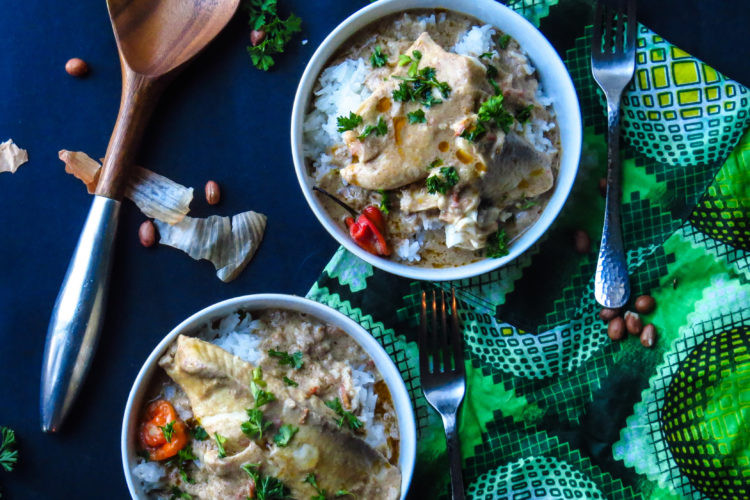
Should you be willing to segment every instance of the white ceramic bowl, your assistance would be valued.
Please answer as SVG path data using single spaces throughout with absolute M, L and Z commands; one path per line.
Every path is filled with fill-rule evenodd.
M 481 274 L 503 266 L 520 255 L 541 237 L 558 215 L 570 191 L 578 169 L 582 137 L 581 117 L 577 96 L 569 74 L 554 48 L 534 26 L 518 14 L 494 0 L 380 0 L 353 14 L 338 26 L 320 45 L 306 67 L 297 90 L 291 119 L 291 142 L 294 165 L 301 188 L 311 208 L 325 229 L 349 251 L 376 267 L 400 276 L 433 281 L 461 279 Z M 386 16 L 412 9 L 430 9 L 441 8 L 474 17 L 481 22 L 495 26 L 518 41 L 536 68 L 546 94 L 552 99 L 560 128 L 562 152 L 560 170 L 550 201 L 538 221 L 509 246 L 509 254 L 499 259 L 487 259 L 460 267 L 432 269 L 407 265 L 370 254 L 355 244 L 341 225 L 328 214 L 312 190 L 313 180 L 308 176 L 303 149 L 303 122 L 311 104 L 311 96 L 319 76 L 328 62 L 349 38 L 370 24 Z
M 155 348 L 140 370 L 131 389 L 125 409 L 121 435 L 121 455 L 126 480 L 131 496 L 135 499 L 145 498 L 145 494 L 140 490 L 132 474 L 132 468 L 136 463 L 136 437 L 139 417 L 150 382 L 160 368 L 157 363 L 179 334 L 193 335 L 215 319 L 223 317 L 240 309 L 251 312 L 272 309 L 281 309 L 304 313 L 321 321 L 339 328 L 351 336 L 370 355 L 389 388 L 397 416 L 400 435 L 399 466 L 402 475 L 401 498 L 405 499 L 412 478 L 416 456 L 416 424 L 408 392 L 398 370 L 385 351 L 375 339 L 357 323 L 335 310 L 319 303 L 297 296 L 274 294 L 261 294 L 237 297 L 210 306 L 196 313 L 175 327 Z

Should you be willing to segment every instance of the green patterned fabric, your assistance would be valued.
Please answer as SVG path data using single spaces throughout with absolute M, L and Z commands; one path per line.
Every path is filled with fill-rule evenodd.
M 464 476 L 470 498 L 557 499 L 750 499 L 750 152 L 750 92 L 642 26 L 638 30 L 636 75 L 623 98 L 623 229 L 633 297 L 648 293 L 656 299 L 657 309 L 644 319 L 657 327 L 658 339 L 653 349 L 645 349 L 635 337 L 611 343 L 592 293 L 598 245 L 585 255 L 575 253 L 570 235 L 576 229 L 585 229 L 596 243 L 600 239 L 604 203 L 597 186 L 606 169 L 606 123 L 602 96 L 590 74 L 590 27 L 581 24 L 576 36 L 558 47 L 575 82 L 584 120 L 584 142 L 579 174 L 564 211 L 542 240 L 511 264 L 488 274 L 457 282 L 432 284 L 393 277 L 339 249 L 307 296 L 338 309 L 363 325 L 383 345 L 400 370 L 412 398 L 418 427 L 418 457 L 410 499 L 447 498 L 448 478 L 443 429 L 439 417 L 426 402 L 420 387 L 416 338 L 421 290 L 456 286 L 464 336 L 468 388 L 460 419 Z M 508 5 L 542 28 L 568 22 L 565 0 L 510 0 Z

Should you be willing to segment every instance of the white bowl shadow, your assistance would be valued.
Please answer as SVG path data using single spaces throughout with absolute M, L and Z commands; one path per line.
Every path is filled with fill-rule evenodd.
M 559 214 L 570 192 L 577 173 L 582 143 L 582 125 L 579 104 L 571 78 L 558 54 L 549 42 L 531 23 L 515 12 L 494 0 L 380 0 L 351 15 L 329 34 L 314 53 L 301 78 L 294 101 L 291 124 L 291 148 L 296 173 L 304 195 L 313 212 L 327 231 L 350 252 L 377 268 L 402 277 L 433 281 L 458 280 L 489 272 L 514 260 L 538 240 Z M 355 244 L 341 225 L 328 214 L 312 190 L 313 182 L 308 175 L 303 148 L 303 122 L 311 103 L 310 98 L 318 78 L 327 63 L 347 40 L 363 28 L 383 17 L 408 10 L 437 8 L 448 10 L 467 15 L 494 26 L 516 39 L 528 55 L 538 73 L 546 95 L 552 99 L 560 130 L 562 151 L 560 167 L 553 192 L 545 209 L 538 220 L 509 246 L 509 254 L 499 259 L 486 259 L 466 265 L 452 268 L 422 268 L 404 264 L 370 254 Z
M 146 498 L 133 476 L 132 469 L 137 462 L 136 443 L 138 420 L 150 382 L 159 368 L 158 361 L 179 334 L 193 335 L 214 320 L 240 310 L 252 312 L 270 309 L 280 309 L 304 313 L 325 323 L 336 326 L 348 334 L 370 355 L 389 388 L 396 413 L 400 432 L 399 455 L 399 468 L 402 474 L 401 499 L 405 499 L 412 479 L 416 458 L 416 423 L 409 394 L 398 370 L 384 349 L 375 338 L 354 321 L 328 306 L 297 296 L 277 294 L 259 294 L 237 297 L 214 304 L 194 314 L 174 328 L 154 349 L 140 370 L 131 389 L 125 408 L 121 433 L 121 457 L 127 485 L 133 499 Z

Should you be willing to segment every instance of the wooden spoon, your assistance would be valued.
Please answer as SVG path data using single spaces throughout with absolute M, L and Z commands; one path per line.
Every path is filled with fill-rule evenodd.
M 53 433 L 58 429 L 72 405 L 87 371 L 101 330 L 114 240 L 120 204 L 137 149 L 158 96 L 172 77 L 217 36 L 234 15 L 240 0 L 108 0 L 108 9 L 118 49 L 122 73 L 122 94 L 119 112 L 107 150 L 92 206 L 75 250 L 52 312 L 43 359 L 41 390 L 41 410 L 42 430 Z

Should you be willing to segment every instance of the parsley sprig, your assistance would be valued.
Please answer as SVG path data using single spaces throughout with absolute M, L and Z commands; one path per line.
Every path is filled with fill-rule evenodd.
M 302 360 L 303 356 L 302 352 L 298 351 L 290 355 L 289 353 L 282 351 L 278 351 L 273 349 L 269 349 L 268 352 L 269 356 L 272 357 L 277 358 L 279 366 L 287 365 L 297 370 L 301 369 L 304 365 L 304 362 Z
M 168 444 L 170 443 L 173 437 L 175 420 L 169 422 L 164 426 L 158 426 L 161 430 L 164 437 Z
M 275 477 L 271 476 L 265 476 L 259 472 L 260 464 L 245 464 L 240 468 L 246 472 L 253 482 L 255 486 L 255 500 L 280 500 L 290 498 L 290 489 L 284 485 L 282 481 Z
M 287 446 L 293 437 L 300 429 L 290 424 L 284 424 L 280 426 L 278 433 L 274 437 L 274 441 L 278 446 L 283 447 Z
M 374 132 L 376 136 L 382 136 L 387 134 L 387 125 L 385 121 L 382 117 L 379 117 L 376 125 L 366 125 L 363 131 L 358 137 L 358 139 L 362 140 L 366 138 Z
M 354 414 L 344 409 L 338 397 L 333 400 L 324 403 L 341 417 L 341 418 L 335 420 L 340 428 L 345 424 L 352 430 L 358 430 L 364 425 Z
M 411 112 L 407 113 L 407 116 L 409 124 L 422 123 L 426 123 L 426 119 L 424 111 L 421 109 Z
M 254 409 L 245 409 L 249 419 L 241 424 L 241 429 L 244 434 L 250 438 L 262 439 L 263 433 L 272 423 L 265 421 L 263 411 L 256 408 Z
M 390 195 L 388 191 L 381 189 L 377 191 L 381 196 L 381 200 L 379 206 L 380 211 L 387 216 L 389 213 Z
M 378 68 L 383 66 L 387 63 L 388 59 L 387 55 L 383 53 L 381 48 L 378 44 L 374 49 L 370 57 L 370 62 L 373 67 Z
M 455 167 L 450 166 L 448 167 L 441 167 L 439 171 L 439 175 L 431 175 L 426 180 L 426 186 L 429 193 L 434 194 L 436 193 L 445 194 L 454 186 L 459 182 L 459 177 Z
M 498 231 L 492 234 L 487 238 L 486 255 L 491 258 L 499 258 L 509 254 L 508 245 L 508 240 L 507 235 L 503 229 L 499 229 Z
M 196 440 L 201 441 L 207 440 L 209 436 L 205 429 L 201 426 L 200 425 L 196 425 L 192 430 L 191 428 L 191 433 Z
M 392 92 L 393 99 L 398 102 L 417 102 L 428 108 L 443 101 L 435 97 L 433 89 L 437 89 L 443 98 L 447 99 L 450 95 L 452 89 L 447 82 L 441 82 L 436 79 L 436 69 L 428 66 L 421 69 L 417 69 L 422 56 L 418 51 L 413 51 L 414 58 L 402 54 L 399 58 L 399 66 L 410 64 L 407 74 L 407 77 L 393 76 L 394 79 L 402 80 L 397 89 Z
M 9 472 L 12 471 L 18 459 L 18 451 L 14 449 L 16 443 L 15 432 L 8 427 L 0 426 L 0 436 L 2 440 L 0 444 L 0 465 L 4 470 Z
M 514 121 L 514 116 L 503 107 L 504 98 L 502 94 L 491 97 L 481 104 L 477 114 L 477 123 L 472 126 L 467 128 L 460 136 L 470 141 L 475 142 L 486 132 L 486 126 L 493 123 L 507 134 Z
M 363 117 L 351 111 L 348 117 L 344 116 L 337 116 L 337 131 L 340 133 L 347 131 L 352 130 L 358 126 L 363 122 Z
M 283 376 L 282 380 L 283 380 L 286 385 L 289 386 L 298 387 L 299 384 L 293 380 L 287 377 L 288 376 Z
M 326 490 L 321 488 L 318 484 L 315 473 L 309 472 L 303 481 L 304 482 L 310 484 L 316 491 L 316 495 L 312 496 L 310 500 L 326 500 Z M 347 490 L 342 488 L 337 491 L 334 495 L 336 498 L 353 494 Z
M 227 441 L 227 438 L 215 432 L 214 435 L 215 440 L 218 450 L 218 458 L 224 458 L 227 456 L 226 451 L 224 445 Z
M 301 19 L 292 13 L 285 21 L 277 13 L 277 0 L 246 0 L 244 5 L 249 14 L 249 22 L 251 29 L 264 32 L 265 36 L 261 42 L 254 46 L 248 46 L 247 50 L 254 65 L 261 70 L 267 71 L 275 63 L 272 55 L 283 53 L 285 46 L 291 39 L 293 34 L 301 31 Z
M 192 446 L 188 445 L 179 450 L 177 455 L 169 459 L 169 463 L 173 464 L 176 468 L 183 481 L 192 485 L 195 481 L 187 474 L 186 466 L 191 462 L 197 458 L 192 449 Z
M 192 500 L 193 496 L 188 493 L 183 491 L 177 486 L 173 485 L 170 490 L 170 495 L 169 500 Z
M 251 392 L 255 400 L 255 408 L 258 408 L 275 400 L 276 399 L 274 394 L 262 388 L 266 386 L 266 382 L 262 378 L 262 370 L 259 366 L 253 369 L 252 374 L 253 378 L 250 384 Z

